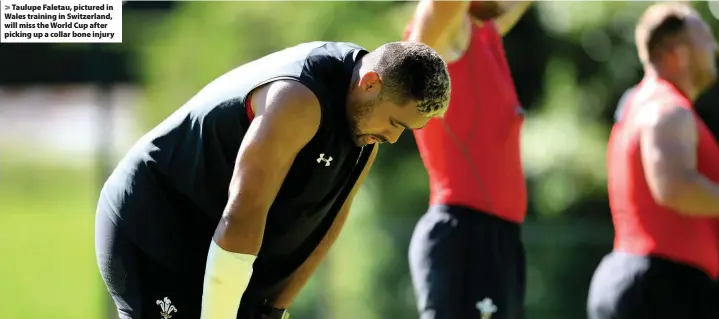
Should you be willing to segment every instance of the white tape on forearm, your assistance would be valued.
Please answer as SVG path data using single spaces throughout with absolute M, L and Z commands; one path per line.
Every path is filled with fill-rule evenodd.
M 223 249 L 212 240 L 207 259 L 204 281 L 201 314 L 201 319 L 236 319 L 240 302 L 245 291 L 249 283 L 253 270 L 252 266 L 257 257 L 250 255 L 230 252 Z

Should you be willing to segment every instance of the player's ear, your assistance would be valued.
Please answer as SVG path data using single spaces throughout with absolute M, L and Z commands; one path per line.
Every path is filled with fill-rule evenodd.
M 360 87 L 363 92 L 368 93 L 372 95 L 379 95 L 382 87 L 382 82 L 381 78 L 378 73 L 373 71 L 368 71 L 370 72 L 365 73 L 360 80 Z
M 669 54 L 666 55 L 670 58 L 674 65 L 678 66 L 679 68 L 683 68 L 687 66 L 690 62 L 689 61 L 691 58 L 691 53 L 689 47 L 686 45 L 680 44 L 676 44 L 671 47 L 671 50 Z

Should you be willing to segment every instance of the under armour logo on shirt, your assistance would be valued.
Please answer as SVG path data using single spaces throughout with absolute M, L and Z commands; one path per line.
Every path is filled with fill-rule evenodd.
M 330 156 L 327 158 L 323 157 L 326 155 L 323 153 L 321 153 L 317 159 L 316 158 L 317 163 L 321 163 L 324 161 L 326 167 L 331 165 L 331 161 L 334 159 Z

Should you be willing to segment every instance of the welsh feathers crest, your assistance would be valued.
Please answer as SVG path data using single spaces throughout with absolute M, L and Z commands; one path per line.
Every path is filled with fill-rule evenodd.
M 157 300 L 156 303 L 161 309 L 161 313 L 162 319 L 169 319 L 173 316 L 172 315 L 173 312 L 177 312 L 177 308 L 173 305 L 168 297 L 164 297 L 163 300 Z

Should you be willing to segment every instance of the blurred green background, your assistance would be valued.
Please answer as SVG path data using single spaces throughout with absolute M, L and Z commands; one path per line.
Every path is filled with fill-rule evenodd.
M 0 297 L 0 318 L 109 318 L 113 313 L 95 265 L 93 242 L 94 209 L 99 187 L 112 166 L 137 137 L 167 116 L 211 80 L 238 65 L 287 46 L 313 40 L 350 41 L 372 49 L 387 41 L 398 41 L 416 3 L 410 2 L 182 2 L 126 2 L 122 44 L 0 45 Z M 537 2 L 504 41 L 520 98 L 528 111 L 523 133 L 523 159 L 531 197 L 529 214 L 524 231 L 528 261 L 528 319 L 583 319 L 588 284 L 595 266 L 611 247 L 612 235 L 605 186 L 605 147 L 616 104 L 623 92 L 639 80 L 641 73 L 633 42 L 633 29 L 637 18 L 651 2 Z M 377 163 L 356 201 L 348 224 L 330 256 L 292 308 L 294 318 L 358 319 L 417 318 L 408 270 L 407 247 L 414 224 L 425 211 L 428 198 L 427 178 L 410 133 L 396 145 L 382 148 Z M 699 101 L 703 118 L 715 132 L 719 125 L 716 103 L 719 91 L 715 88 Z M 718 3 L 692 2 L 716 31 Z

